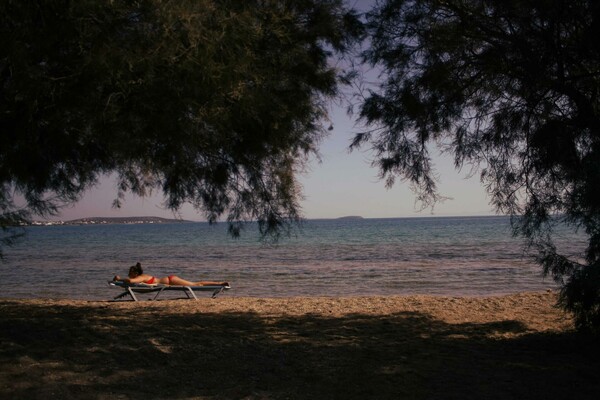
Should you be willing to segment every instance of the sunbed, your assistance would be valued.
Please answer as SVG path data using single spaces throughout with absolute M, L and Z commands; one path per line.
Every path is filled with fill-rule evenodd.
M 134 283 L 129 283 L 114 281 L 108 281 L 109 286 L 117 288 L 124 289 L 124 292 L 114 297 L 113 301 L 120 299 L 126 296 L 130 296 L 135 301 L 139 301 L 134 293 L 157 293 L 152 300 L 156 300 L 161 293 L 167 291 L 177 291 L 185 293 L 188 299 L 198 299 L 194 293 L 198 291 L 205 291 L 212 292 L 212 298 L 214 298 L 220 293 L 231 288 L 228 286 L 222 285 L 200 286 L 188 286 L 172 285 L 156 284 Z

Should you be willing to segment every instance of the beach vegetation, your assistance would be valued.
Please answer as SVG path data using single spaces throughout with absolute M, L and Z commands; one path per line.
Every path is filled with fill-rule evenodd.
M 370 147 L 375 155 L 374 163 L 389 186 L 397 179 L 410 183 L 426 207 L 441 199 L 430 152 L 436 147 L 453 156 L 456 168 L 478 174 L 490 197 L 491 203 L 499 213 L 513 215 L 514 234 L 521 235 L 534 250 L 545 274 L 553 277 L 561 286 L 559 303 L 574 314 L 578 328 L 600 330 L 600 147 L 600 3 L 594 0 L 387 0 L 381 2 L 369 13 L 367 27 L 372 46 L 364 53 L 365 60 L 381 71 L 380 79 L 367 94 L 359 114 L 370 128 L 356 135 L 352 147 Z M 585 255 L 562 254 L 552 241 L 557 227 L 566 223 L 588 237 Z
M 0 225 L 4 231 L 37 215 L 55 215 L 61 206 L 75 203 L 86 190 L 94 186 L 102 176 L 116 176 L 115 207 L 120 206 L 126 192 L 142 196 L 155 192 L 164 194 L 166 207 L 176 211 L 185 203 L 190 203 L 210 221 L 227 220 L 232 234 L 237 236 L 245 221 L 257 221 L 262 237 L 281 234 L 299 219 L 300 188 L 296 178 L 326 132 L 328 102 L 336 95 L 343 72 L 330 58 L 344 53 L 362 33 L 362 27 L 354 11 L 347 9 L 341 0 L 273 0 L 223 1 L 205 0 L 166 2 L 158 0 L 142 0 L 133 2 L 75 1 L 60 0 L 35 2 L 2 1 L 0 8 Z M 9 243 L 11 235 L 5 232 L 2 245 Z

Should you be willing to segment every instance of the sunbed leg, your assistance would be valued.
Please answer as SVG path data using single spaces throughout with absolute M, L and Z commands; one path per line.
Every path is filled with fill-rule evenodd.
M 116 300 L 120 299 L 126 296 L 130 295 L 128 291 L 125 291 L 121 293 L 113 298 L 113 301 Z
M 191 288 L 192 287 L 186 286 L 185 287 L 186 290 L 183 292 L 187 294 L 188 299 L 191 298 L 190 295 L 196 300 L 198 300 L 195 294 Z
M 133 299 L 133 300 L 137 302 L 138 300 L 135 295 L 133 291 L 132 291 L 130 287 L 127 287 L 127 290 Z
M 217 295 L 224 291 L 225 287 L 223 286 L 218 289 L 214 291 L 211 297 L 212 298 L 216 298 Z
M 164 287 L 162 287 L 157 293 L 153 299 L 152 299 L 153 301 L 157 299 L 157 297 L 161 294 L 164 289 Z

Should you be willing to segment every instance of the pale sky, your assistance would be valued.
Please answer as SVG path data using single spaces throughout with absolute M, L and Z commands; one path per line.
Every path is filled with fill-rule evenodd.
M 392 189 L 386 189 L 384 182 L 378 180 L 378 171 L 370 166 L 371 157 L 366 150 L 348 153 L 348 147 L 353 136 L 359 129 L 345 112 L 343 107 L 334 107 L 330 116 L 334 128 L 320 145 L 321 161 L 313 160 L 307 173 L 299 177 L 305 199 L 301 202 L 304 218 L 334 218 L 351 215 L 355 215 L 372 218 L 427 216 L 470 216 L 495 214 L 477 174 L 469 179 L 465 179 L 470 170 L 456 172 L 451 157 L 435 154 L 434 162 L 439 178 L 438 187 L 441 195 L 452 198 L 435 206 L 435 210 L 428 209 L 421 211 L 415 203 L 415 196 L 407 185 L 398 180 Z M 162 206 L 163 198 L 158 193 L 151 197 L 141 198 L 129 195 L 120 209 L 113 209 L 112 204 L 117 192 L 115 179 L 106 178 L 95 188 L 91 190 L 74 206 L 63 209 L 58 219 L 67 220 L 88 217 L 110 217 L 153 216 L 169 218 L 175 217 L 173 213 Z M 199 221 L 204 220 L 202 213 L 187 205 L 182 208 L 179 216 L 187 220 Z M 362 11 L 368 11 L 374 2 L 370 0 L 346 0 L 348 4 Z
M 378 171 L 370 165 L 371 158 L 367 150 L 348 153 L 348 146 L 354 133 L 359 129 L 344 111 L 336 108 L 331 115 L 334 128 L 320 146 L 321 162 L 312 159 L 309 172 L 299 177 L 305 199 L 302 203 L 304 217 L 311 219 L 318 218 L 334 218 L 351 215 L 357 215 L 370 218 L 429 216 L 457 216 L 490 215 L 494 213 L 484 189 L 479 180 L 478 175 L 466 180 L 468 170 L 456 172 L 450 157 L 435 155 L 435 166 L 440 179 L 439 183 L 440 195 L 452 198 L 435 206 L 433 213 L 429 208 L 421 212 L 415 204 L 415 196 L 407 185 L 398 180 L 392 189 L 386 189 L 384 183 L 378 179 Z M 112 202 L 116 196 L 116 182 L 106 177 L 97 187 L 91 190 L 74 206 L 63 209 L 58 219 L 67 220 L 88 217 L 111 217 L 152 216 L 174 218 L 174 213 L 162 207 L 163 197 L 157 194 L 151 197 L 144 198 L 128 195 L 121 209 L 112 209 Z M 187 205 L 181 211 L 181 218 L 188 220 L 199 221 L 204 220 L 202 213 Z

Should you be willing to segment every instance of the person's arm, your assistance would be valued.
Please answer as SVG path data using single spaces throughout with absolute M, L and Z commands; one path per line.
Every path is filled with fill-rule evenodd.
M 131 283 L 131 279 L 127 278 L 121 278 L 121 277 L 117 275 L 113 277 L 113 281 L 116 282 L 120 282 L 127 283 L 127 284 Z
M 116 275 L 115 277 L 114 275 L 113 281 L 123 282 L 128 284 L 133 283 L 143 283 L 146 278 L 142 275 L 138 276 L 134 278 L 121 278 L 120 276 Z

